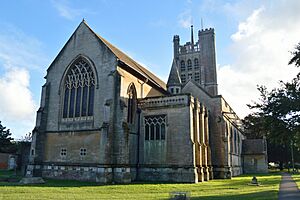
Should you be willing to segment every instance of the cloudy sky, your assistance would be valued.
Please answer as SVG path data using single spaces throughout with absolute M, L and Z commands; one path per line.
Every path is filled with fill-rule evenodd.
M 223 95 L 239 116 L 244 117 L 249 111 L 246 104 L 258 99 L 257 85 L 265 85 L 270 89 L 278 86 L 278 80 L 290 80 L 300 70 L 286 64 L 291 57 L 290 52 L 300 40 L 300 0 L 233 0 L 229 1 L 221 0 L 157 0 L 147 1 L 129 0 L 125 1 L 117 0 L 88 0 L 84 1 L 74 0 L 12 0 L 1 2 L 0 11 L 0 121 L 12 131 L 15 138 L 20 138 L 34 128 L 36 111 L 39 107 L 41 86 L 45 83 L 43 78 L 49 65 L 66 42 L 83 18 L 99 34 L 148 68 L 166 82 L 172 59 L 172 38 L 174 34 L 180 35 L 181 43 L 186 42 L 190 37 L 190 24 L 194 25 L 195 29 L 201 29 L 201 20 L 204 28 L 215 27 L 217 54 L 219 93 Z

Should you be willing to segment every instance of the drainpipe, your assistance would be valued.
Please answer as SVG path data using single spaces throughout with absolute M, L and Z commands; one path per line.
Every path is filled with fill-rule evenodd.
M 139 108 L 137 108 L 138 118 L 138 125 L 137 140 L 137 158 L 136 173 L 136 180 L 138 179 L 139 175 L 140 159 L 140 127 L 141 129 L 140 125 L 140 121 L 141 109 Z

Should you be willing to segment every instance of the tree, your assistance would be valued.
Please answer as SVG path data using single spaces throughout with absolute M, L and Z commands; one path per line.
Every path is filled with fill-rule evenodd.
M 252 105 L 248 105 L 250 109 L 254 110 L 253 112 L 244 118 L 245 131 L 247 138 L 261 138 L 265 136 L 268 142 L 268 147 L 269 161 L 277 161 L 284 163 L 291 161 L 292 148 L 297 159 L 300 157 L 300 144 L 299 140 L 300 120 L 300 87 L 299 89 L 300 81 L 299 75 L 290 82 L 285 83 L 281 82 L 279 87 L 267 92 L 267 88 L 263 86 L 258 87 L 260 94 L 260 99 Z
M 298 43 L 295 48 L 295 51 L 291 52 L 291 53 L 293 56 L 291 59 L 288 64 L 295 64 L 296 67 L 300 67 L 300 43 Z
M 300 162 L 300 72 L 296 77 L 289 82 L 280 81 L 279 87 L 269 91 L 263 86 L 259 86 L 258 89 L 260 93 L 260 99 L 252 105 L 248 105 L 249 108 L 253 110 L 253 112 L 244 118 L 245 131 L 247 138 L 260 138 L 264 136 L 267 138 L 268 144 L 269 161 L 274 161 L 287 162 L 293 160 L 293 157 Z M 296 46 L 295 51 L 291 52 L 293 56 L 289 63 L 290 64 L 295 64 L 296 67 L 300 67 L 300 43 Z
M 12 143 L 13 139 L 11 136 L 12 132 L 11 134 L 10 129 L 6 129 L 6 127 L 5 127 L 1 124 L 1 120 L 0 122 L 0 152 L 7 153 L 9 153 L 15 151 L 15 146 L 13 142 Z

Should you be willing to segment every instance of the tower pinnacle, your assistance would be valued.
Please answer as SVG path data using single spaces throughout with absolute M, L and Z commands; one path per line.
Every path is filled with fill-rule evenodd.
M 193 29 L 193 25 L 191 25 L 191 46 L 193 52 L 194 50 L 194 42 Z

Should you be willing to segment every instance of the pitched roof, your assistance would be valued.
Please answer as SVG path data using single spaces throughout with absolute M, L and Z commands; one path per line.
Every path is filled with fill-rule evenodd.
M 92 32 L 107 46 L 118 59 L 134 70 L 138 72 L 153 82 L 158 86 L 165 90 L 166 90 L 166 83 L 165 83 L 148 70 L 135 61 L 131 58 L 116 47 L 110 43 L 102 37 L 93 31 L 88 25 L 85 21 L 82 21 L 91 31 Z
M 176 61 L 174 58 L 173 61 L 171 69 L 167 83 L 168 86 L 175 85 L 181 85 L 181 81 L 178 70 L 178 66 Z
M 264 139 L 245 139 L 247 140 L 243 140 L 242 144 L 243 154 L 266 154 L 266 140 Z

